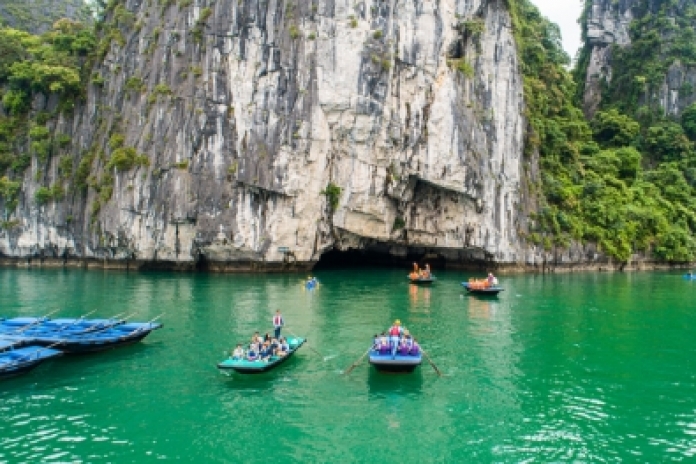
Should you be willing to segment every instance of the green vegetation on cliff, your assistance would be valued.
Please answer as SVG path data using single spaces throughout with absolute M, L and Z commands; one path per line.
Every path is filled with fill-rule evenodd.
M 85 23 L 90 23 L 92 18 L 89 6 L 84 0 L 1 0 L 0 5 L 0 25 L 29 32 L 33 34 L 41 34 L 49 31 L 57 20 L 64 18 Z
M 522 63 L 529 129 L 527 149 L 539 151 L 543 185 L 543 201 L 529 238 L 549 250 L 555 246 L 565 247 L 572 241 L 597 243 L 604 252 L 620 262 L 627 262 L 634 252 L 647 252 L 664 261 L 692 261 L 696 255 L 696 244 L 693 237 L 696 227 L 693 165 L 694 157 L 693 141 L 687 138 L 684 131 L 691 134 L 696 128 L 696 107 L 686 113 L 684 127 L 659 115 L 663 113 L 656 105 L 641 111 L 640 96 L 633 86 L 637 83 L 658 82 L 670 62 L 657 63 L 663 56 L 655 39 L 654 25 L 639 18 L 631 30 L 638 45 L 619 52 L 626 64 L 614 75 L 623 76 L 608 87 L 605 107 L 588 123 L 576 103 L 577 88 L 572 75 L 565 69 L 570 60 L 561 50 L 558 28 L 540 15 L 539 11 L 527 0 L 508 0 Z M 666 47 L 672 57 L 682 56 L 693 43 L 688 44 L 689 28 L 677 22 L 676 30 L 685 29 Z M 673 7 L 675 0 L 664 0 L 660 11 Z M 622 90 L 627 85 L 627 78 L 633 91 Z M 644 34 L 648 43 L 643 44 L 640 39 Z M 656 61 L 645 60 L 647 56 L 654 56 Z M 587 62 L 580 57 L 580 66 Z
M 0 173 L 6 182 L 19 182 L 11 179 L 20 178 L 35 156 L 40 167 L 44 166 L 52 155 L 59 153 L 66 148 L 71 138 L 65 134 L 54 133 L 47 123 L 62 112 L 71 111 L 75 104 L 85 94 L 86 80 L 83 66 L 96 43 L 91 27 L 86 27 L 79 23 L 64 19 L 55 23 L 51 31 L 39 36 L 11 28 L 0 28 L 0 100 L 2 107 L 0 114 Z M 6 216 L 16 207 L 17 190 L 8 188 L 0 191 L 0 199 L 4 200 Z M 41 104 L 32 110 L 38 96 L 55 99 L 55 105 Z M 43 191 L 36 199 L 45 202 L 46 198 Z M 52 186 L 50 192 L 58 192 L 58 187 Z

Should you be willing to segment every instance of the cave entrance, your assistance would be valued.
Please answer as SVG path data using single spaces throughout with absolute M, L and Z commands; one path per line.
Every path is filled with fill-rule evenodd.
M 424 250 L 409 250 L 406 255 L 397 256 L 381 250 L 369 249 L 351 249 L 343 251 L 341 250 L 333 249 L 324 253 L 314 267 L 314 270 L 368 268 L 373 268 L 378 267 L 392 269 L 403 269 L 410 270 L 413 262 L 417 262 L 421 267 L 428 263 L 432 269 L 446 269 L 446 262 L 444 257 L 425 252 Z

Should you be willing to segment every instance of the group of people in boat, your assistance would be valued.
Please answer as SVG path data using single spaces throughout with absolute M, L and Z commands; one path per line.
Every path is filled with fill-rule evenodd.
M 409 276 L 410 280 L 425 279 L 430 279 L 432 276 L 429 264 L 426 263 L 424 268 L 419 268 L 418 264 L 414 262 L 413 265 L 413 269 Z
M 469 279 L 468 284 L 469 284 L 469 288 L 474 289 L 484 289 L 498 286 L 499 283 L 497 278 L 491 273 L 489 273 L 486 279 Z
M 388 354 L 411 355 L 416 356 L 420 354 L 420 347 L 415 338 L 411 336 L 408 330 L 401 326 L 401 322 L 397 319 L 387 332 L 383 332 L 374 336 L 372 349 L 382 354 Z
M 281 331 L 284 324 L 284 320 L 280 310 L 277 309 L 272 321 L 274 328 L 274 335 L 272 336 L 267 332 L 262 338 L 258 331 L 253 334 L 247 349 L 244 348 L 242 343 L 238 343 L 236 347 L 231 354 L 232 361 L 240 361 L 244 360 L 251 361 L 263 361 L 268 362 L 272 356 L 281 357 L 287 355 L 290 350 L 290 346 L 285 338 L 281 336 Z
M 288 354 L 290 347 L 285 337 L 276 338 L 267 333 L 262 337 L 259 332 L 255 332 L 251 338 L 247 348 L 244 348 L 242 343 L 238 343 L 236 347 L 232 352 L 231 359 L 234 361 L 255 361 L 268 362 L 272 356 L 282 357 Z

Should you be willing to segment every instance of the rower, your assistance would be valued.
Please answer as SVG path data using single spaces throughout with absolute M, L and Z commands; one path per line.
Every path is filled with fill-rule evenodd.
M 401 326 L 401 322 L 397 319 L 389 330 L 389 339 L 392 350 L 392 355 L 394 355 L 398 347 L 401 336 L 403 332 L 403 328 Z

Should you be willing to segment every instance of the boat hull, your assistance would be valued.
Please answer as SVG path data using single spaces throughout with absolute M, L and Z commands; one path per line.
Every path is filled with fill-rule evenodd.
M 234 361 L 230 359 L 218 363 L 217 367 L 222 373 L 236 372 L 242 374 L 258 374 L 270 371 L 281 365 L 291 358 L 295 353 L 306 341 L 306 339 L 299 338 L 291 340 L 299 340 L 299 342 L 295 343 L 290 342 L 293 347 L 284 357 L 272 357 L 270 362 L 256 361 Z
M 501 287 L 491 287 L 483 289 L 476 289 L 472 288 L 471 289 L 467 282 L 463 282 L 462 285 L 470 294 L 483 295 L 494 296 L 505 290 Z
M 68 341 L 63 344 L 58 345 L 58 348 L 68 354 L 83 354 L 104 351 L 130 345 L 138 343 L 146 337 L 150 333 L 148 332 L 118 340 L 111 340 L 99 341 L 99 340 L 79 342 L 74 342 Z M 52 344 L 47 341 L 41 342 L 40 340 L 36 342 L 45 346 Z
M 436 278 L 422 279 L 411 279 L 409 276 L 409 281 L 411 284 L 418 285 L 429 285 L 433 284 L 436 280 Z
M 378 371 L 394 373 L 412 373 L 422 362 L 422 355 L 401 355 L 381 354 L 374 350 L 370 352 L 369 361 Z
M 5 379 L 15 377 L 27 373 L 35 368 L 40 364 L 49 359 L 62 355 L 61 351 L 48 348 L 44 348 L 39 346 L 30 346 L 23 348 L 17 349 L 0 354 L 0 379 Z
M 91 334 L 69 334 L 53 333 L 49 331 L 43 332 L 33 333 L 24 337 L 12 336 L 5 336 L 6 340 L 28 343 L 44 347 L 51 346 L 56 346 L 62 351 L 69 354 L 77 354 L 98 352 L 117 348 L 137 343 L 146 337 L 153 331 L 161 327 L 160 324 L 153 324 L 152 327 L 145 330 L 135 330 L 130 332 L 113 329 L 104 332 Z

